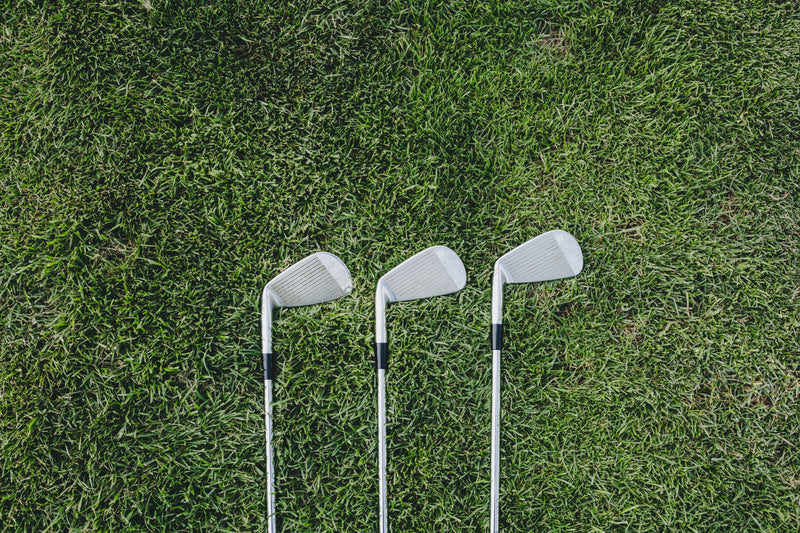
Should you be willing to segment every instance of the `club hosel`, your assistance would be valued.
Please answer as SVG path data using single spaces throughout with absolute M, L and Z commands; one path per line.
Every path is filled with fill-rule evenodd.
M 507 279 L 507 275 L 501 262 L 499 260 L 495 262 L 492 289 L 492 303 L 491 320 L 493 325 L 496 324 L 502 325 L 503 288 Z
M 275 294 L 266 286 L 262 292 L 261 301 L 261 320 L 262 342 L 262 355 L 272 353 L 271 325 L 272 323 L 272 311 L 277 304 Z
M 385 316 L 386 308 L 389 302 L 394 296 L 382 278 L 378 283 L 376 288 L 375 309 L 376 325 L 375 323 L 376 343 L 387 343 L 387 338 Z
M 387 367 L 387 359 L 388 353 L 385 315 L 386 307 L 390 299 L 391 293 L 382 279 L 377 283 L 375 303 L 375 315 L 376 319 L 375 328 L 375 342 L 376 368 L 385 370 Z

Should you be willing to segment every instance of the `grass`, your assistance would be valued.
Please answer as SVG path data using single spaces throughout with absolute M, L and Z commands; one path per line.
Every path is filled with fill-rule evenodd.
M 337 253 L 354 273 L 354 294 L 333 304 L 280 312 L 273 332 L 278 365 L 275 415 L 278 518 L 283 531 L 374 531 L 377 518 L 376 390 L 372 358 L 373 286 L 382 273 L 427 245 L 446 244 L 459 253 L 468 269 L 469 285 L 455 296 L 389 308 L 391 362 L 388 376 L 389 508 L 392 531 L 484 531 L 488 528 L 490 391 L 489 308 L 493 259 L 540 232 L 557 228 L 573 232 L 584 250 L 585 269 L 577 279 L 506 290 L 501 509 L 503 531 L 795 531 L 800 529 L 800 291 L 798 266 L 800 141 L 800 15 L 794 2 L 577 2 L 279 2 L 150 0 L 139 2 L 3 2 L 0 21 L 0 527 L 7 531 L 253 531 L 265 529 L 263 414 L 258 308 L 259 288 L 286 266 L 318 249 Z

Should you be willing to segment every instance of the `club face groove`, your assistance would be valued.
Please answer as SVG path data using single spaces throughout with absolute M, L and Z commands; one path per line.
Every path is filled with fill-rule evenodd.
M 444 295 L 456 292 L 465 286 L 467 277 L 463 263 L 455 252 L 444 246 L 432 246 L 418 253 L 400 264 L 387 273 L 380 279 L 379 284 L 387 289 L 388 301 L 393 302 L 407 301 Z
M 579 245 L 572 235 L 562 230 L 554 230 L 542 234 L 526 242 L 507 253 L 497 260 L 497 266 L 503 271 L 506 283 L 531 283 L 549 281 L 576 276 L 583 269 L 583 256 Z
M 269 292 L 274 299 L 276 304 L 281 307 L 295 307 L 319 304 L 340 298 L 350 293 L 352 289 L 352 282 L 349 271 L 342 261 L 334 255 L 326 252 L 318 252 L 299 261 L 286 269 L 268 283 L 265 288 L 265 293 Z

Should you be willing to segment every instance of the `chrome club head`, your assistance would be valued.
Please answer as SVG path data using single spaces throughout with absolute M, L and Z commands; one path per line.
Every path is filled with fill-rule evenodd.
M 505 283 L 531 283 L 555 280 L 575 276 L 583 269 L 583 256 L 579 245 L 572 235 L 562 230 L 553 230 L 540 235 L 526 242 L 507 253 L 497 260 L 495 268 L 502 273 Z
M 387 303 L 414 300 L 444 295 L 456 292 L 465 286 L 467 277 L 463 263 L 454 251 L 444 246 L 432 246 L 414 255 L 397 266 L 380 278 L 376 291 L 376 342 L 386 342 L 385 325 L 385 307 Z
M 502 321 L 502 287 L 507 283 L 517 284 L 549 281 L 576 276 L 583 269 L 583 258 L 580 246 L 572 235 L 562 230 L 554 230 L 542 234 L 518 246 L 498 259 L 495 263 L 494 271 L 492 304 L 492 322 L 499 325 Z
M 444 246 L 432 246 L 416 254 L 403 262 L 384 275 L 379 282 L 387 292 L 388 301 L 406 301 L 443 295 L 458 291 L 466 284 L 466 272 L 462 262 L 455 252 Z
M 350 293 L 352 286 L 352 282 L 349 271 L 343 262 L 335 255 L 324 252 L 317 252 L 292 265 L 270 281 L 265 287 L 263 294 L 267 296 L 279 307 L 297 307 L 322 303 L 340 298 Z

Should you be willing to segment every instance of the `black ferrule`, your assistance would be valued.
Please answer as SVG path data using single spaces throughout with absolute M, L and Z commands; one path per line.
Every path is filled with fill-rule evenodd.
M 502 322 L 501 324 L 492 324 L 491 337 L 491 342 L 492 350 L 502 350 L 503 330 Z
M 264 378 L 266 380 L 273 380 L 275 376 L 274 365 L 274 358 L 272 353 L 264 353 L 263 356 Z
M 381 369 L 386 370 L 388 361 L 388 352 L 387 343 L 383 342 L 384 343 L 376 343 L 375 347 L 376 353 L 376 361 L 377 369 Z

